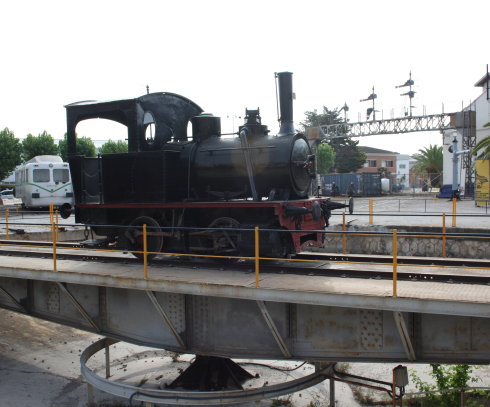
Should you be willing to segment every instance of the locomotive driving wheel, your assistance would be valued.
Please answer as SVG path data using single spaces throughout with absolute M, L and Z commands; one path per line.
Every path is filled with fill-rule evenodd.
M 213 248 L 213 252 L 218 253 L 238 251 L 237 241 L 238 231 L 232 231 L 220 230 L 218 231 L 212 231 L 211 234 Z M 240 225 L 238 221 L 232 218 L 228 217 L 220 217 L 211 222 L 211 224 L 207 227 L 212 228 L 228 229 L 235 228 L 239 228 Z
M 124 246 L 130 251 L 136 251 L 143 252 L 144 248 L 143 235 L 143 231 L 142 226 L 146 224 L 146 226 L 156 227 L 160 226 L 156 220 L 148 216 L 140 216 L 132 221 L 127 229 L 124 230 L 122 237 Z M 163 236 L 157 234 L 162 233 L 161 229 L 147 229 L 147 252 L 160 252 L 163 245 Z M 132 253 L 136 258 L 143 259 L 144 255 L 143 253 Z M 156 254 L 148 254 L 146 259 L 150 259 L 156 256 Z

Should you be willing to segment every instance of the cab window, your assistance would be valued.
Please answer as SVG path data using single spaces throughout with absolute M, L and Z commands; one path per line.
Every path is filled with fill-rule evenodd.
M 67 169 L 54 169 L 53 172 L 53 181 L 56 182 L 62 182 L 64 183 L 69 181 L 69 170 Z
M 49 182 L 50 180 L 50 178 L 49 169 L 34 169 L 33 172 L 33 182 Z

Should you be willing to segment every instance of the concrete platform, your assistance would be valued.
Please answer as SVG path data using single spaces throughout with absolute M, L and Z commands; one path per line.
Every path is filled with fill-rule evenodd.
M 122 288 L 218 297 L 223 297 L 329 306 L 345 306 L 408 312 L 425 312 L 433 314 L 458 315 L 485 317 L 490 316 L 490 286 L 453 284 L 425 281 L 398 281 L 397 286 L 397 297 L 393 297 L 393 281 L 375 279 L 377 271 L 392 271 L 392 265 L 361 265 L 364 269 L 373 271 L 373 279 L 365 279 L 260 273 L 259 287 L 255 287 L 255 271 L 252 263 L 250 272 L 208 269 L 193 269 L 191 264 L 185 268 L 148 266 L 148 279 L 144 278 L 144 265 L 126 264 L 108 264 L 67 260 L 57 260 L 57 272 L 53 272 L 53 258 L 42 259 L 20 258 L 13 257 L 2 257 L 0 268 L 0 276 L 16 278 Z M 398 272 L 417 273 L 428 272 L 426 267 L 397 266 Z M 490 275 L 488 270 L 475 268 L 464 270 L 469 274 L 481 276 Z M 352 269 L 352 264 L 332 264 L 321 266 L 326 269 L 330 267 Z M 434 273 L 440 271 L 457 273 L 456 269 L 431 267 L 429 272 Z M 79 251 L 80 254 L 93 255 L 92 251 Z M 58 255 L 69 251 L 60 249 Z

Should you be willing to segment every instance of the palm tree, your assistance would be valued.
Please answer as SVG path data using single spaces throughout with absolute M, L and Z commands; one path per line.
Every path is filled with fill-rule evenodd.
M 429 148 L 425 147 L 422 149 L 418 149 L 419 153 L 412 156 L 417 162 L 413 168 L 414 174 L 417 175 L 427 174 L 432 186 L 434 187 L 438 187 L 440 183 L 440 174 L 443 168 L 443 147 L 435 145 L 434 146 L 430 145 Z
M 477 158 L 482 159 L 490 159 L 490 136 L 487 136 L 478 142 L 474 147 L 471 153 L 473 155 L 477 155 L 477 154 L 479 150 L 483 150 L 477 157 Z M 490 127 L 490 122 L 486 124 L 482 127 Z

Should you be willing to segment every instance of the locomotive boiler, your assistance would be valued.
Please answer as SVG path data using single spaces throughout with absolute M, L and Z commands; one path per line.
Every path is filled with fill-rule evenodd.
M 321 246 L 324 236 L 321 232 L 327 225 L 331 210 L 350 206 L 323 199 L 308 197 L 311 181 L 315 176 L 315 158 L 304 135 L 295 131 L 293 121 L 292 72 L 276 73 L 280 110 L 280 128 L 277 135 L 270 135 L 267 126 L 262 124 L 259 109 L 246 111 L 244 123 L 232 138 L 221 134 L 220 118 L 207 113 L 191 100 L 173 93 L 153 93 L 134 99 L 103 102 L 79 102 L 66 106 L 68 152 L 75 196 L 75 220 L 79 223 L 89 224 L 98 235 L 107 236 L 106 242 L 128 250 L 142 251 L 142 225 L 148 225 L 148 252 L 179 252 L 230 255 L 250 255 L 254 250 L 254 227 L 268 230 L 260 235 L 260 252 L 262 256 L 281 257 L 303 250 L 307 245 Z M 94 158 L 76 155 L 76 126 L 80 121 L 95 118 L 113 120 L 128 127 L 128 153 L 104 155 Z M 64 206 L 61 215 L 67 217 L 73 210 Z M 187 129 L 190 124 L 193 135 L 188 136 Z

